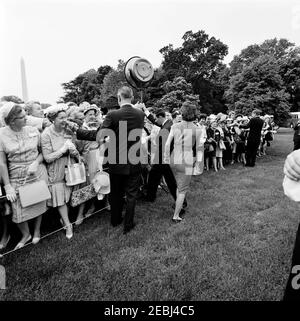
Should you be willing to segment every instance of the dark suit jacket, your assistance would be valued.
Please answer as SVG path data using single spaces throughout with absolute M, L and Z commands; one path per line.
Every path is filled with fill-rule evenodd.
M 100 130 L 101 126 L 96 130 L 91 130 L 79 128 L 76 133 L 77 139 L 79 140 L 96 141 L 98 131 Z
M 104 137 L 108 136 L 110 139 L 108 153 L 108 160 L 110 173 L 125 175 L 133 174 L 139 172 L 141 169 L 141 164 L 139 158 L 140 152 L 142 131 L 144 124 L 144 114 L 142 111 L 135 108 L 131 105 L 123 105 L 120 109 L 109 112 L 106 116 L 102 125 L 97 134 L 97 141 L 102 141 Z M 137 156 L 132 158 L 128 157 L 135 154 Z
M 153 115 L 149 114 L 148 119 L 154 124 L 160 127 L 162 127 L 161 128 L 156 138 L 156 144 L 157 148 L 155 154 L 153 162 L 155 164 L 163 164 L 163 161 L 165 146 L 167 140 L 173 123 L 172 121 L 168 119 L 162 126 L 157 123 Z M 174 142 L 172 142 L 171 145 L 170 150 L 170 154 L 172 151 L 174 146 Z
M 261 137 L 261 133 L 264 122 L 265 121 L 258 117 L 254 117 L 253 119 L 252 117 L 247 125 L 242 125 L 239 127 L 244 128 L 250 128 L 249 133 L 248 140 L 247 138 L 248 143 L 257 144 L 259 144 Z

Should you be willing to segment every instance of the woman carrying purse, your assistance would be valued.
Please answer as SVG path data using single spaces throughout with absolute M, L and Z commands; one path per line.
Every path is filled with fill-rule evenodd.
M 12 103 L 8 103 L 1 108 L 1 115 L 6 127 L 0 128 L 0 161 L 4 166 L 3 181 L 4 179 L 5 189 L 7 200 L 11 202 L 13 215 L 12 219 L 17 225 L 22 234 L 22 238 L 15 248 L 16 249 L 22 248 L 25 244 L 31 240 L 31 236 L 28 223 L 29 220 L 34 219 L 34 231 L 32 243 L 37 244 L 40 239 L 40 227 L 43 213 L 47 211 L 46 201 L 42 201 L 27 207 L 23 207 L 19 196 L 21 195 L 17 194 L 18 190 L 24 183 L 38 179 L 44 180 L 48 184 L 47 170 L 43 164 L 43 157 L 40 151 L 40 132 L 35 128 L 30 126 L 26 126 L 26 113 L 22 106 Z
M 69 163 L 69 155 L 71 160 L 74 164 L 74 157 L 78 158 L 79 154 L 75 146 L 72 142 L 72 135 L 70 135 L 66 132 L 65 127 L 67 117 L 65 112 L 66 108 L 66 104 L 60 104 L 49 107 L 47 114 L 48 119 L 52 122 L 51 126 L 45 129 L 41 136 L 42 153 L 47 164 L 47 169 L 50 183 L 49 187 L 52 199 L 48 201 L 48 206 L 55 208 L 57 208 L 60 215 L 62 223 L 66 230 L 66 237 L 70 240 L 73 236 L 72 224 L 70 223 L 67 204 L 69 202 L 72 191 L 72 187 L 66 185 L 65 176 L 65 168 Z

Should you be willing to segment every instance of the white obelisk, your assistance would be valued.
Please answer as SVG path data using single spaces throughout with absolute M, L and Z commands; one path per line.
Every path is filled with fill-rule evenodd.
M 22 89 L 23 101 L 26 102 L 28 101 L 28 93 L 27 84 L 25 68 L 25 63 L 23 57 L 21 57 L 21 73 Z

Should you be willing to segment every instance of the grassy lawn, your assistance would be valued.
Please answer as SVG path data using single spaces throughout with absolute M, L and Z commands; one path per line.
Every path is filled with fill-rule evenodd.
M 187 197 L 189 206 L 183 222 L 177 225 L 171 222 L 173 210 L 171 196 L 161 191 L 155 204 L 138 203 L 136 211 L 136 228 L 130 233 L 124 236 L 121 227 L 111 228 L 109 213 L 103 212 L 88 219 L 75 230 L 73 239 L 69 242 L 62 231 L 44 239 L 37 246 L 32 245 L 0 259 L 0 264 L 5 265 L 7 276 L 7 290 L 0 292 L 0 300 L 280 300 L 287 280 L 295 235 L 299 220 L 298 206 L 286 198 L 282 192 L 283 166 L 285 157 L 292 149 L 292 130 L 281 128 L 266 156 L 259 158 L 255 168 L 244 168 L 241 164 L 229 165 L 225 171 L 216 173 L 211 171 L 193 178 L 191 188 Z M 58 221 L 58 216 L 54 216 L 54 221 Z

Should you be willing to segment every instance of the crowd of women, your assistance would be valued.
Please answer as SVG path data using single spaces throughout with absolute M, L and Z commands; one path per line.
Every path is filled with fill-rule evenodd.
M 98 141 L 79 140 L 67 124 L 71 122 L 75 123 L 77 127 L 92 131 L 100 127 L 107 112 L 118 107 L 117 101 L 111 97 L 102 110 L 95 105 L 84 102 L 79 105 L 72 103 L 52 105 L 43 111 L 39 102 L 32 101 L 25 104 L 16 104 L 12 102 L 1 102 L 0 111 L 0 167 L 1 189 L 0 200 L 1 222 L 1 232 L 0 251 L 7 247 L 11 238 L 11 232 L 8 224 L 11 219 L 16 224 L 22 235 L 15 249 L 21 248 L 29 241 L 36 245 L 40 240 L 41 236 L 40 230 L 43 214 L 50 208 L 56 209 L 60 215 L 61 224 L 65 228 L 66 238 L 71 239 L 73 235 L 73 227 L 69 214 L 69 203 L 73 193 L 77 190 L 94 182 L 98 172 L 103 170 L 98 152 L 101 147 Z M 249 121 L 249 117 L 232 113 L 227 114 L 209 115 L 201 114 L 195 119 L 188 119 L 192 126 L 202 129 L 203 147 L 203 158 L 199 163 L 198 173 L 212 169 L 217 172 L 225 169 L 226 165 L 237 163 L 245 164 L 245 147 L 247 143 L 248 130 L 243 128 Z M 20 188 L 32 181 L 44 181 L 49 188 L 50 198 L 25 207 L 20 200 Z M 70 187 L 66 182 L 66 166 L 79 162 L 85 163 L 86 175 L 86 182 Z M 273 139 L 275 131 L 271 116 L 265 116 L 258 156 L 265 155 L 267 147 Z M 145 117 L 144 131 L 142 140 L 155 145 L 155 138 L 160 128 L 152 123 Z M 78 206 L 76 224 L 81 224 L 85 215 L 93 213 L 95 209 L 95 199 L 92 199 Z M 174 124 L 183 122 L 181 113 L 179 110 L 164 114 Z M 152 165 L 150 156 L 141 178 L 141 190 L 147 186 L 147 174 Z M 33 234 L 30 230 L 31 221 L 33 225 Z

